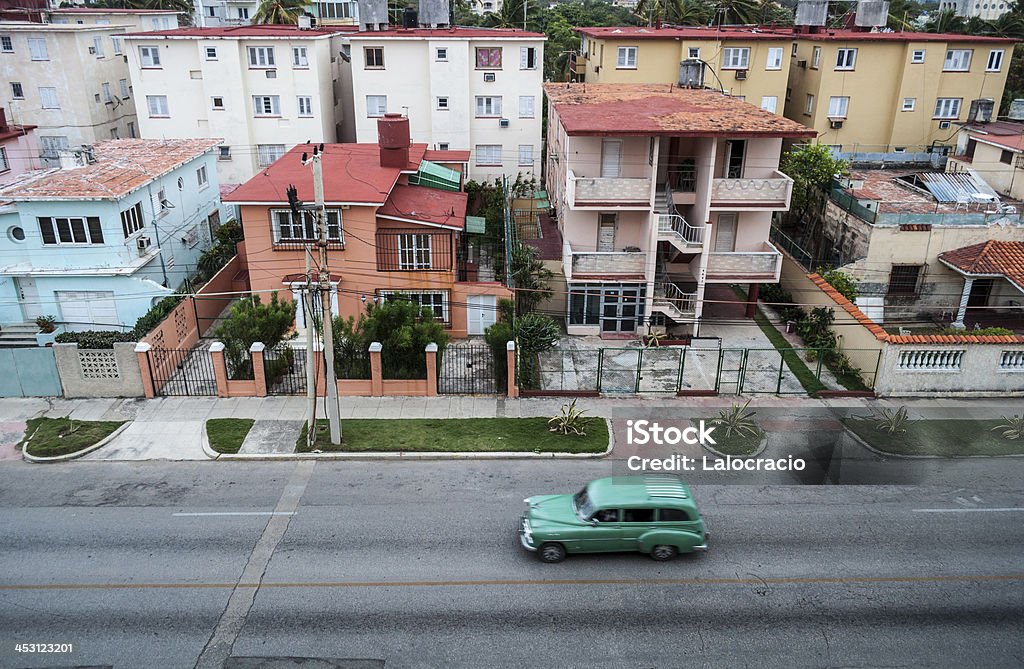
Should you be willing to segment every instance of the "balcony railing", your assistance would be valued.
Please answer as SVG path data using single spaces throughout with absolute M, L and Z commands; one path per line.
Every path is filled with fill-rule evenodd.
M 771 243 L 764 243 L 764 251 L 748 252 L 712 252 L 708 254 L 708 258 L 706 275 L 709 280 L 736 279 L 743 280 L 774 280 L 778 278 L 781 269 L 782 255 Z
M 738 179 L 722 178 L 713 179 L 711 196 L 712 206 L 732 206 L 756 208 L 786 209 L 789 205 L 793 182 L 791 178 L 775 170 L 776 178 L 742 178 Z
M 566 196 L 572 207 L 594 206 L 628 206 L 649 207 L 651 200 L 651 178 L 617 177 L 579 177 L 569 170 Z
M 684 292 L 675 283 L 655 283 L 654 288 L 654 295 L 653 302 L 655 306 L 667 306 L 674 309 L 682 315 L 692 315 L 696 312 L 697 296 L 697 292 Z
M 645 274 L 648 253 L 641 251 L 606 252 L 574 252 L 567 241 L 563 246 L 563 268 L 567 281 L 574 276 L 587 275 L 613 276 L 618 275 L 641 275 Z
M 659 239 L 673 240 L 681 244 L 689 246 L 700 246 L 704 243 L 706 225 L 695 226 L 689 223 L 684 217 L 677 215 L 655 214 L 657 218 Z

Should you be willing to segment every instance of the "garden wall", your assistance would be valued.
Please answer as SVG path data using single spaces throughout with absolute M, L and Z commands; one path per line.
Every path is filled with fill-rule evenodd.
M 80 350 L 77 343 L 63 344 L 57 343 L 52 347 L 65 398 L 125 397 L 141 397 L 145 395 L 138 357 L 135 352 L 135 343 L 113 343 L 113 350 Z

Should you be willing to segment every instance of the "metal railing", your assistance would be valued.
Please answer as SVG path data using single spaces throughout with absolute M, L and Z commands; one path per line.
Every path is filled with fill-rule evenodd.
M 770 230 L 770 238 L 773 243 L 790 254 L 805 270 L 809 271 L 812 266 L 812 257 L 810 253 L 804 249 L 794 240 L 783 232 L 777 226 L 772 226 Z
M 681 290 L 677 284 L 669 282 L 664 283 L 655 283 L 654 288 L 654 304 L 668 304 L 674 307 L 680 312 L 684 314 L 694 314 L 697 301 L 697 292 L 685 292 Z
M 695 245 L 702 245 L 704 241 L 706 225 L 702 225 L 696 226 L 691 224 L 682 216 L 675 214 L 657 214 L 658 228 L 659 235 L 672 236 L 674 235 L 686 244 Z

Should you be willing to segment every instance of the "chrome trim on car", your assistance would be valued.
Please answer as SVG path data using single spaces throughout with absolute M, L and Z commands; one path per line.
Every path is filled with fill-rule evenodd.
M 532 533 L 532 529 L 526 516 L 522 516 L 521 521 L 520 528 L 518 533 L 519 535 L 520 542 L 524 548 L 530 551 L 536 551 L 537 547 L 533 545 Z
M 706 543 L 698 545 L 694 546 L 693 545 L 692 551 L 696 552 L 697 551 L 706 551 L 708 547 Z

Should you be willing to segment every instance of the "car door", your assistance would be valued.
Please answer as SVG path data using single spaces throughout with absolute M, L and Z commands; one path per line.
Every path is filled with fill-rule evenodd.
M 579 531 L 578 552 L 605 552 L 621 550 L 621 528 L 618 520 L 621 516 L 621 511 L 617 509 L 597 510 L 590 518 L 597 521 L 595 525 L 588 525 Z
M 620 537 L 621 543 L 621 550 L 638 550 L 639 538 L 645 533 L 657 528 L 653 508 L 632 508 L 623 510 L 620 523 L 621 529 Z

